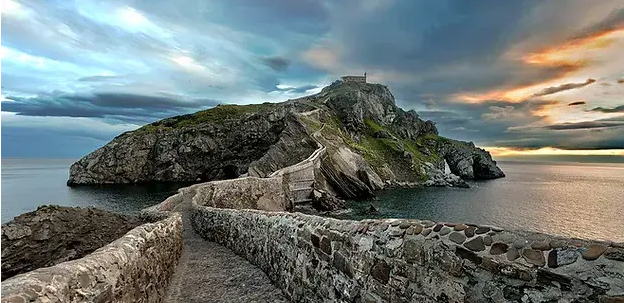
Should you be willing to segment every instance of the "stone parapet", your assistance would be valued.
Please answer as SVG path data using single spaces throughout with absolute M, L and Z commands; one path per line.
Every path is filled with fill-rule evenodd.
M 192 198 L 195 203 L 221 208 L 250 209 L 257 209 L 273 211 L 282 211 L 292 209 L 286 186 L 281 176 L 267 178 L 247 177 L 234 179 L 208 182 L 200 186 L 195 187 L 196 195 Z
M 505 231 L 497 227 L 398 219 L 353 221 L 333 219 L 294 213 L 212 208 L 194 203 L 192 221 L 195 230 L 207 239 L 224 245 L 259 267 L 295 302 L 570 302 L 621 302 L 624 298 L 624 247 L 620 244 L 567 239 L 534 233 Z
M 159 302 L 165 294 L 170 277 L 178 261 L 182 248 L 182 220 L 180 214 L 170 214 L 166 219 L 153 223 L 146 223 L 135 228 L 119 239 L 99 249 L 83 258 L 36 270 L 10 278 L 2 282 L 2 302 Z

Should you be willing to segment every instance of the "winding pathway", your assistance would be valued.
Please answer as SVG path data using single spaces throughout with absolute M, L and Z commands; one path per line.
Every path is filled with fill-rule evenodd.
M 183 201 L 172 210 L 181 213 L 183 220 L 183 241 L 184 249 L 171 280 L 165 302 L 229 302 L 233 303 L 240 302 L 289 302 L 284 296 L 281 290 L 274 286 L 264 272 L 227 248 L 216 243 L 205 240 L 195 232 L 190 221 L 191 201 L 196 192 L 192 191 L 183 196 Z M 294 167 L 310 161 L 325 149 L 319 141 L 320 147 L 308 158 L 290 167 Z M 324 123 L 321 128 L 314 133 L 314 137 L 318 135 L 325 125 Z M 273 175 L 280 172 L 276 171 Z
M 182 214 L 184 227 L 183 238 L 184 249 L 170 283 L 167 296 L 164 302 L 263 302 L 288 302 L 281 291 L 273 285 L 269 279 L 261 270 L 230 250 L 216 243 L 205 240 L 195 232 L 191 225 L 190 218 L 190 201 L 194 193 L 184 195 L 184 201 L 173 210 Z

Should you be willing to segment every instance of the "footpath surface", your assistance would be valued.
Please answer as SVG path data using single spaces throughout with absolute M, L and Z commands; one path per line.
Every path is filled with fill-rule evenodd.
M 174 210 L 182 214 L 184 227 L 183 238 L 184 250 L 169 285 L 168 294 L 164 302 L 262 302 L 288 302 L 281 291 L 273 285 L 267 276 L 261 270 L 227 248 L 216 243 L 205 240 L 194 231 L 190 222 L 190 202 L 191 196 L 184 197 L 184 201 Z

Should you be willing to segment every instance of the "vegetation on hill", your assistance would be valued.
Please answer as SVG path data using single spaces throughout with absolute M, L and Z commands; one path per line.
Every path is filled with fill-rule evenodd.
M 204 123 L 212 123 L 230 119 L 240 119 L 243 115 L 255 114 L 269 111 L 278 105 L 274 103 L 263 103 L 261 104 L 238 105 L 232 104 L 221 104 L 209 109 L 196 112 L 196 113 L 182 115 L 168 118 L 148 124 L 138 129 L 138 131 L 153 132 L 159 130 L 163 130 L 191 126 Z

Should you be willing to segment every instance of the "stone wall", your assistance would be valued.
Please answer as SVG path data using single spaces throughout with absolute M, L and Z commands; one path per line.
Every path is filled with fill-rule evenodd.
M 180 214 L 171 214 L 166 219 L 153 223 L 147 223 L 135 228 L 119 239 L 99 249 L 83 258 L 36 270 L 10 278 L 2 282 L 2 302 L 147 302 L 159 302 L 165 294 L 170 277 L 174 270 L 182 250 L 182 222 Z
M 215 181 L 204 183 L 200 186 L 195 187 L 196 195 L 192 198 L 197 203 L 214 207 L 223 208 L 250 209 L 257 209 L 273 211 L 282 211 L 292 209 L 287 190 L 281 176 L 267 178 L 247 177 L 228 180 Z
M 624 245 L 620 243 L 593 243 L 572 239 L 562 239 L 541 234 L 505 231 L 495 227 L 458 224 L 445 224 L 415 220 L 375 220 L 353 221 L 331 219 L 295 213 L 271 212 L 252 210 L 219 209 L 194 204 L 192 219 L 193 226 L 204 238 L 223 244 L 259 267 L 295 302 L 539 302 L 622 302 L 624 293 Z

